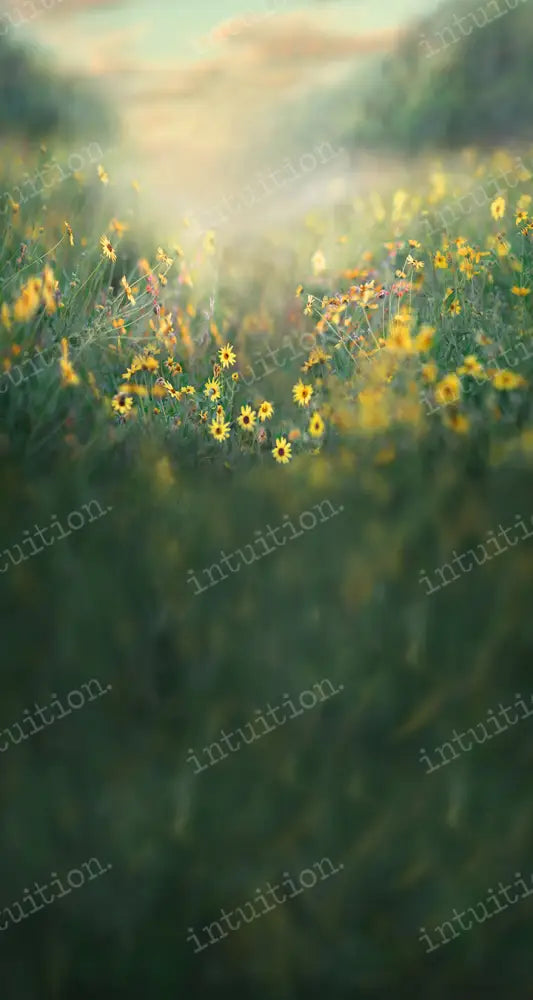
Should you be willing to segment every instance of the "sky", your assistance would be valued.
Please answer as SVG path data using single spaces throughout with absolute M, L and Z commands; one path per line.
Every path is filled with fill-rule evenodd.
M 171 63 L 202 58 L 206 52 L 200 41 L 221 23 L 232 19 L 267 24 L 292 12 L 304 12 L 311 22 L 331 31 L 373 31 L 395 26 L 437 6 L 438 0 L 310 0 L 239 0 L 200 0 L 196 3 L 176 0 L 123 0 L 57 0 L 49 9 L 45 9 L 41 0 L 33 0 L 39 15 L 16 31 L 20 34 L 28 34 L 52 49 L 59 60 L 78 68 L 95 66 L 95 53 L 104 48 L 108 54 L 110 45 L 115 45 L 110 58 L 121 62 L 126 54 L 140 64 L 161 60 Z
M 438 0 L 237 0 L 199 0 L 195 3 L 166 0 L 59 0 L 46 9 L 42 0 L 32 0 L 39 15 L 15 31 L 48 48 L 55 67 L 89 77 L 115 108 L 121 125 L 117 148 L 105 166 L 118 181 L 130 183 L 132 173 L 152 195 L 152 208 L 166 220 L 242 189 L 257 172 L 279 164 L 297 148 L 303 154 L 316 143 L 335 140 L 328 114 L 321 102 L 324 94 L 339 86 L 355 69 L 361 73 L 370 55 L 392 49 L 395 29 L 404 27 L 410 19 L 437 7 Z M 351 81 L 341 100 L 351 103 Z

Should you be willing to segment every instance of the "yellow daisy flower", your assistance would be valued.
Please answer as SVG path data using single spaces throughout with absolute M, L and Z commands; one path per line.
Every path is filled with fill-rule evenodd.
M 287 464 L 292 457 L 291 452 L 291 445 L 283 436 L 276 439 L 276 446 L 272 450 L 273 457 L 279 464 Z
M 414 346 L 416 351 L 422 353 L 427 352 L 431 347 L 433 342 L 433 338 L 437 328 L 427 325 L 423 325 L 415 339 Z
M 62 338 L 61 343 L 62 357 L 59 362 L 63 385 L 78 385 L 80 380 L 77 374 L 76 374 L 68 356 L 68 342 L 66 338 Z
M 229 436 L 230 430 L 230 424 L 213 419 L 210 425 L 210 434 L 217 440 L 222 443 Z
M 220 398 L 220 384 L 217 379 L 212 378 L 206 381 L 204 389 L 204 395 L 209 398 L 213 400 Z
M 241 413 L 237 420 L 242 429 L 250 431 L 254 427 L 256 420 L 256 412 L 248 405 L 244 406 L 241 406 Z
M 500 370 L 492 377 L 492 383 L 495 389 L 502 391 L 506 391 L 525 386 L 526 383 L 522 376 L 520 376 L 508 370 Z
M 121 279 L 121 284 L 125 292 L 127 298 L 129 302 L 133 305 L 135 305 L 135 298 L 132 291 L 131 287 L 128 283 L 125 274 Z
M 293 401 L 303 407 L 308 405 L 313 394 L 313 387 L 308 384 L 304 384 L 301 379 L 293 387 L 292 391 L 293 393 Z
M 268 401 L 264 400 L 259 406 L 258 409 L 258 413 L 259 419 L 263 422 L 268 419 L 271 419 L 274 411 L 273 405 Z
M 306 372 L 311 368 L 320 364 L 326 364 L 328 360 L 330 360 L 332 356 L 326 353 L 323 348 L 317 347 L 312 349 L 307 360 L 302 367 L 302 371 Z
M 324 421 L 318 412 L 315 412 L 312 417 L 309 424 L 308 431 L 311 436 L 315 438 L 321 437 L 324 433 L 325 427 Z
M 465 434 L 469 431 L 470 423 L 468 419 L 464 414 L 454 411 L 445 417 L 444 421 L 445 425 L 451 429 L 456 433 L 461 434 Z
M 143 371 L 152 372 L 158 370 L 158 363 L 156 359 L 150 355 L 136 355 L 133 359 L 130 368 L 131 371 Z
M 157 384 L 161 385 L 167 392 L 170 397 L 179 401 L 181 399 L 182 393 L 181 391 L 175 389 L 175 387 L 167 380 L 162 378 L 157 380 Z
M 156 259 L 164 264 L 169 267 L 173 264 L 173 259 L 169 257 L 161 247 L 158 247 L 156 255 Z
M 469 355 L 464 358 L 463 363 L 457 370 L 457 375 L 466 375 L 479 376 L 483 375 L 483 368 L 478 359 L 473 355 Z
M 225 347 L 222 347 L 219 351 L 219 358 L 222 365 L 225 368 L 229 367 L 235 364 L 236 358 L 232 345 L 228 342 Z
M 458 401 L 461 393 L 461 388 L 460 381 L 457 375 L 453 374 L 449 374 L 444 377 L 437 385 L 435 389 L 435 397 L 437 402 L 441 405 L 446 405 Z
M 108 235 L 103 235 L 100 239 L 100 243 L 102 251 L 103 256 L 115 263 L 117 259 L 115 251 L 112 245 L 107 236 Z
M 502 219 L 505 213 L 506 207 L 506 202 L 504 197 L 500 196 L 493 201 L 491 205 L 491 211 L 492 217 L 496 220 Z
M 530 288 L 521 287 L 514 285 L 511 290 L 512 294 L 520 297 L 524 297 L 530 294 Z
M 123 417 L 127 415 L 132 408 L 133 404 L 133 397 L 129 396 L 122 392 L 118 392 L 112 399 L 112 408 L 117 414 Z
M 422 366 L 421 371 L 422 377 L 425 382 L 431 384 L 435 382 L 437 377 L 438 371 L 437 366 L 435 362 L 428 362 Z

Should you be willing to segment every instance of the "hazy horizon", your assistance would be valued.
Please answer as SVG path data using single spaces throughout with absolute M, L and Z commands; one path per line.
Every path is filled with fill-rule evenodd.
M 437 0 L 386 0 L 374 6 L 365 0 L 307 0 L 247 0 L 243 5 L 231 0 L 209 0 L 201 5 L 175 6 L 171 0 L 161 0 L 156 10 L 145 0 L 128 0 L 104 5 L 98 0 L 76 0 L 43 11 L 17 33 L 41 44 L 51 53 L 56 67 L 87 77 L 116 111 L 121 128 L 116 150 L 105 161 L 113 180 L 129 185 L 132 161 L 153 215 L 175 226 L 184 213 L 197 212 L 250 183 L 256 171 L 274 168 L 294 153 L 304 154 L 318 143 L 331 142 L 337 145 L 341 129 L 328 112 L 328 94 L 339 94 L 337 105 L 348 123 L 357 110 L 350 93 L 376 53 L 391 50 L 398 31 L 413 18 L 439 6 Z M 346 174 L 346 162 L 339 159 L 300 184 L 298 194 L 305 205 L 313 198 L 309 185 L 324 199 L 326 181 L 340 181 Z M 291 209 L 294 195 L 279 191 L 279 206 Z M 274 211 L 276 198 L 270 198 L 263 211 Z M 231 34 L 220 38 L 232 18 Z

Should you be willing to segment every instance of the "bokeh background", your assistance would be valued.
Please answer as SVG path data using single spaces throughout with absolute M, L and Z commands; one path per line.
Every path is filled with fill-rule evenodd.
M 2 471 L 0 538 L 7 549 L 35 524 L 44 526 L 95 499 L 113 510 L 75 536 L 2 575 L 2 688 L 0 726 L 9 727 L 30 709 L 97 677 L 110 693 L 4 753 L 0 760 L 2 814 L 1 907 L 21 899 L 25 890 L 96 856 L 110 872 L 0 935 L 3 991 L 15 1000 L 197 995 L 290 1000 L 328 995 L 341 1000 L 398 996 L 527 998 L 533 995 L 530 966 L 532 904 L 527 900 L 428 956 L 418 934 L 484 898 L 490 886 L 533 872 L 531 783 L 532 743 L 528 720 L 433 774 L 426 774 L 418 755 L 485 719 L 487 710 L 531 694 L 531 543 L 526 542 L 428 598 L 419 584 L 419 571 L 440 566 L 519 514 L 531 518 L 531 457 L 485 438 L 472 451 L 391 437 L 400 457 L 393 474 L 373 462 L 372 443 L 327 448 L 315 461 L 280 470 L 269 460 L 212 466 L 164 435 L 110 433 L 94 447 L 90 420 L 74 454 L 42 400 L 42 411 L 23 406 L 0 440 Z M 288 305 L 296 262 L 308 258 L 318 236 L 329 255 L 353 199 L 408 181 L 437 160 L 453 167 L 463 145 L 529 149 L 532 122 L 531 83 L 532 0 L 428 59 L 419 44 L 473 4 L 395 3 L 210 3 L 76 3 L 63 0 L 16 26 L 17 7 L 5 7 L 0 40 L 0 103 L 5 189 L 50 146 L 60 160 L 90 141 L 100 143 L 118 211 L 163 246 L 180 237 L 184 222 L 229 195 L 239 196 L 255 176 L 330 141 L 343 155 L 230 219 L 216 234 L 224 254 L 216 280 L 237 316 L 249 309 L 256 339 L 281 338 L 296 321 Z M 293 875 L 326 856 L 345 867 L 338 875 L 197 955 L 186 940 L 189 927 L 203 927 L 288 871 Z M 197 776 L 186 755 L 252 718 L 256 709 L 326 679 L 345 688 L 340 695 Z M 246 544 L 256 532 L 329 498 L 342 514 L 195 598 L 187 574 Z M 103 211 L 96 182 L 76 206 L 78 227 Z M 321 213 L 311 238 L 300 219 Z M 282 376 L 289 387 L 299 373 L 297 364 Z M 140 194 L 133 203 L 131 180 L 139 180 Z M 279 390 L 267 377 L 264 397 Z M 133 260 L 141 237 L 130 237 Z

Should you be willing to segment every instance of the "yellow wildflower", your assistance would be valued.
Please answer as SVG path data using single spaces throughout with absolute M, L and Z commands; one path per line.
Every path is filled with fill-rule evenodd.
M 206 381 L 204 388 L 204 395 L 212 400 L 220 398 L 220 384 L 217 379 L 213 379 Z
M 500 370 L 492 377 L 492 384 L 495 389 L 502 391 L 512 390 L 516 388 L 524 387 L 526 383 L 523 377 L 508 370 Z
M 216 418 L 212 420 L 210 427 L 210 434 L 217 440 L 222 443 L 229 436 L 230 430 L 230 424 L 226 422 L 220 422 Z
M 470 425 L 468 418 L 463 414 L 454 410 L 444 416 L 444 424 L 456 433 L 461 434 L 465 434 L 468 432 Z
M 457 368 L 457 374 L 462 375 L 481 376 L 484 374 L 482 366 L 477 358 L 473 355 L 469 355 L 464 358 L 462 365 Z
M 248 405 L 244 406 L 241 406 L 241 413 L 237 420 L 238 423 L 243 430 L 252 431 L 256 421 L 256 412 Z
M 118 416 L 125 417 L 129 413 L 133 405 L 133 397 L 123 392 L 119 392 L 112 398 L 112 408 Z
M 220 348 L 219 353 L 219 358 L 222 365 L 225 368 L 229 367 L 235 364 L 236 358 L 232 345 L 228 342 L 225 347 Z
M 491 212 L 493 219 L 500 220 L 504 216 L 506 208 L 506 202 L 504 197 L 500 196 L 493 201 L 491 205 Z
M 324 434 L 325 426 L 324 422 L 321 416 L 318 412 L 315 412 L 311 418 L 308 429 L 309 434 L 314 438 L 320 437 Z
M 437 380 L 438 369 L 436 363 L 432 361 L 427 363 L 422 366 L 421 371 L 422 377 L 425 382 L 429 384 L 433 384 Z
M 284 436 L 282 436 L 276 439 L 276 445 L 272 450 L 272 454 L 277 463 L 283 464 L 287 464 L 292 457 L 291 452 L 291 445 Z
M 117 259 L 116 253 L 112 245 L 107 236 L 108 235 L 103 235 L 100 239 L 100 243 L 102 251 L 103 256 L 115 263 Z
M 415 350 L 420 353 L 425 353 L 431 348 L 436 328 L 428 325 L 423 325 L 415 339 L 414 344 Z
M 303 407 L 309 404 L 311 397 L 313 394 L 313 387 L 308 384 L 304 384 L 301 379 L 292 388 L 294 402 Z
M 461 391 L 460 381 L 456 374 L 448 374 L 436 385 L 435 392 L 435 399 L 439 405 L 448 405 L 446 404 L 457 402 L 460 397 Z
M 69 360 L 68 351 L 68 342 L 66 338 L 62 338 L 61 345 L 62 356 L 59 362 L 63 386 L 79 384 L 79 378 Z
M 272 418 L 274 411 L 273 405 L 268 401 L 266 400 L 259 404 L 258 411 L 258 415 L 261 422 L 263 422 Z
M 135 305 L 135 298 L 132 291 L 131 287 L 128 282 L 124 274 L 121 279 L 121 284 L 125 292 L 127 298 L 131 305 Z

